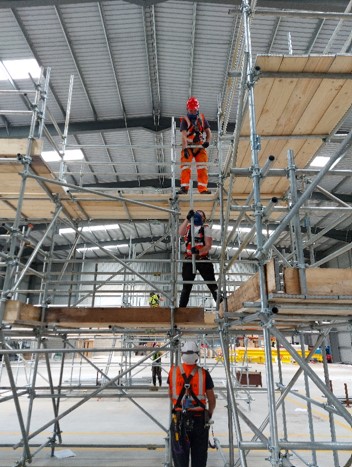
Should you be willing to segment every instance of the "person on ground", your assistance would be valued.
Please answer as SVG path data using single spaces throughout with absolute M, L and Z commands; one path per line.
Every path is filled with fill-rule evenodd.
M 159 350 L 153 354 L 151 358 L 152 360 L 152 382 L 154 387 L 156 387 L 156 383 L 158 379 L 158 381 L 160 388 L 162 385 L 162 367 L 161 360 L 162 354 Z M 158 348 L 159 346 L 155 341 L 153 344 L 153 348 Z
M 207 189 L 208 183 L 208 154 L 206 150 L 209 146 L 211 139 L 211 132 L 209 124 L 202 113 L 199 113 L 200 104 L 197 98 L 192 96 L 188 100 L 186 105 L 187 115 L 181 118 L 180 129 L 182 142 L 181 161 L 181 175 L 180 177 L 181 187 L 178 194 L 187 194 L 190 186 L 191 172 L 191 166 L 193 157 L 196 163 L 198 188 L 199 193 L 204 194 L 212 193 Z M 196 147 L 188 147 L 190 146 L 198 146 Z
M 213 381 L 208 371 L 198 366 L 197 361 L 199 357 L 199 348 L 196 341 L 186 341 L 181 343 L 181 355 L 182 363 L 171 367 L 168 378 L 169 396 L 172 402 L 172 417 L 170 429 L 170 436 L 173 461 L 175 467 L 189 467 L 189 457 L 191 457 L 191 467 L 205 467 L 207 463 L 209 436 L 209 428 L 212 422 L 212 417 L 216 404 Z
M 182 223 L 179 228 L 179 235 L 184 237 L 186 247 L 185 260 L 182 265 L 182 279 L 186 282 L 193 282 L 196 276 L 196 272 L 193 272 L 192 255 L 195 255 L 195 260 L 196 270 L 199 272 L 206 283 L 216 303 L 217 300 L 217 286 L 215 278 L 214 268 L 213 264 L 209 261 L 209 252 L 212 246 L 212 233 L 209 225 L 205 223 L 206 219 L 204 211 L 200 210 L 190 210 L 187 215 L 186 219 Z M 184 283 L 180 298 L 179 307 L 187 307 L 193 283 Z M 192 217 L 194 222 L 194 245 L 192 248 L 192 236 L 191 221 Z

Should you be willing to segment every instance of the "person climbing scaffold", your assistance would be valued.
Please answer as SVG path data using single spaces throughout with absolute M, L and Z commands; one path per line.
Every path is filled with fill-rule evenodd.
M 211 130 L 208 122 L 205 118 L 203 113 L 199 114 L 200 105 L 198 99 L 192 96 L 188 100 L 186 106 L 188 114 L 180 119 L 180 129 L 182 141 L 181 162 L 181 187 L 177 194 L 187 194 L 190 188 L 191 170 L 192 159 L 195 158 L 197 172 L 198 190 L 200 194 L 212 194 L 208 189 L 208 154 L 206 150 L 209 146 L 211 139 Z
M 187 307 L 194 280 L 198 271 L 206 283 L 216 303 L 218 295 L 217 292 L 218 287 L 216 282 L 213 264 L 209 260 L 209 252 L 212 246 L 212 232 L 208 224 L 205 223 L 206 219 L 204 211 L 200 210 L 195 211 L 191 208 L 185 219 L 179 228 L 179 235 L 184 237 L 186 247 L 185 260 L 182 265 L 182 278 L 184 282 L 180 298 L 179 307 Z M 223 300 L 220 297 L 220 302 Z
M 186 341 L 181 343 L 181 353 L 182 363 L 171 367 L 168 378 L 169 394 L 173 406 L 171 419 L 170 434 L 173 462 L 175 467 L 189 467 L 189 459 L 191 455 L 191 467 L 205 467 L 207 463 L 209 436 L 209 428 L 212 423 L 211 419 L 216 405 L 213 381 L 208 371 L 196 364 L 199 357 L 199 348 L 196 341 Z

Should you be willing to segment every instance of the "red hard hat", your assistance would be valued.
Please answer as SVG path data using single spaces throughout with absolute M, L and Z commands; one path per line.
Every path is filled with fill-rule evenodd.
M 197 98 L 192 96 L 192 97 L 189 98 L 186 105 L 187 109 L 191 111 L 198 111 L 200 106 Z

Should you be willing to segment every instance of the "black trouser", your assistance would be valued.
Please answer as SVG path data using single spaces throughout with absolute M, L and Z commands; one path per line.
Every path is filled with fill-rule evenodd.
M 207 282 L 215 282 L 215 278 L 214 267 L 212 263 L 208 261 L 208 257 L 206 260 L 196 260 L 196 270 L 198 270 L 210 290 L 215 301 L 217 301 L 217 284 L 210 284 Z M 183 263 L 182 270 L 182 277 L 184 281 L 194 281 L 196 274 L 193 273 L 192 262 L 188 261 Z M 184 284 L 181 294 L 180 300 L 179 307 L 186 307 L 188 303 L 193 284 Z
M 208 451 L 209 427 L 205 427 L 205 412 L 203 411 L 195 415 L 191 415 L 188 411 L 185 416 L 180 413 L 177 416 L 177 424 L 172 421 L 170 429 L 171 444 L 174 467 L 189 467 L 189 457 L 191 453 L 191 467 L 206 467 Z M 188 423 L 186 417 L 190 417 Z
M 163 385 L 162 384 L 161 367 L 160 365 L 156 366 L 152 366 L 152 381 L 154 386 L 156 386 L 156 380 L 158 377 L 159 386 Z

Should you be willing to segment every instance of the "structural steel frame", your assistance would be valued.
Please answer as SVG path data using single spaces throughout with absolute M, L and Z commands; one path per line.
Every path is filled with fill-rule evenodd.
M 263 219 L 276 209 L 274 199 L 263 209 L 260 191 L 262 177 L 279 175 L 283 172 L 270 168 L 273 158 L 261 169 L 258 158 L 260 138 L 256 131 L 254 90 L 256 75 L 252 61 L 250 29 L 250 18 L 256 2 L 250 7 L 248 0 L 242 0 L 241 15 L 241 32 L 236 49 L 235 61 L 241 71 L 235 78 L 231 95 L 237 89 L 239 97 L 234 142 L 222 167 L 223 143 L 226 139 L 221 130 L 221 107 L 219 103 L 219 199 L 221 210 L 221 226 L 224 243 L 219 268 L 218 289 L 228 293 L 230 285 L 227 275 L 231 274 L 231 267 L 243 248 L 255 237 L 257 244 L 256 261 L 260 284 L 260 303 L 247 303 L 246 307 L 256 309 L 254 314 L 241 316 L 227 312 L 226 303 L 224 316 L 219 315 L 219 302 L 216 308 L 217 331 L 191 330 L 179 331 L 174 324 L 177 290 L 177 267 L 180 262 L 179 242 L 176 235 L 178 220 L 178 200 L 174 194 L 168 210 L 171 221 L 170 234 L 172 238 L 171 271 L 172 280 L 171 293 L 166 296 L 170 302 L 170 328 L 165 336 L 165 329 L 154 329 L 155 338 L 164 342 L 160 349 L 170 353 L 170 364 L 179 360 L 178 342 L 181 337 L 196 337 L 199 341 L 208 343 L 212 337 L 220 340 L 227 387 L 223 392 L 228 402 L 229 432 L 229 457 L 224 456 L 218 439 L 216 445 L 224 462 L 224 467 L 249 467 L 248 454 L 253 450 L 267 450 L 267 461 L 274 467 L 290 466 L 293 455 L 310 467 L 318 467 L 317 451 L 331 451 L 333 467 L 340 467 L 339 452 L 352 450 L 352 442 L 338 442 L 335 426 L 335 418 L 340 417 L 352 426 L 352 416 L 329 388 L 329 375 L 324 345 L 332 327 L 350 325 L 350 321 L 331 314 L 328 324 L 318 320 L 314 329 L 309 324 L 298 329 L 287 315 L 287 328 L 281 329 L 276 326 L 276 313 L 268 298 L 265 265 L 273 250 L 283 264 L 293 264 L 298 267 L 301 290 L 306 293 L 305 268 L 299 214 L 305 209 L 304 204 L 334 163 L 352 145 L 352 132 L 342 141 L 339 149 L 320 172 L 295 168 L 293 151 L 289 151 L 287 173 L 290 181 L 290 209 L 274 233 L 266 241 L 262 233 L 264 226 Z M 43 273 L 38 273 L 43 283 L 40 292 L 43 319 L 50 297 L 56 289 L 49 289 L 47 278 L 52 274 L 52 257 L 40 249 L 45 236 L 54 229 L 59 215 L 65 215 L 67 224 L 83 239 L 85 234 L 76 227 L 57 199 L 47 192 L 56 206 L 56 211 L 44 236 L 25 265 L 19 265 L 21 253 L 15 255 L 16 246 L 23 245 L 26 236 L 19 233 L 22 200 L 28 178 L 33 178 L 43 187 L 47 180 L 30 172 L 32 141 L 45 132 L 44 121 L 45 109 L 50 70 L 40 77 L 34 102 L 27 152 L 21 161 L 23 165 L 22 183 L 14 224 L 9 230 L 12 237 L 8 254 L 0 256 L 7 262 L 0 305 L 0 337 L 3 359 L 10 386 L 1 386 L 1 390 L 13 395 L 0 396 L 0 403 L 13 399 L 22 437 L 14 447 L 22 449 L 22 455 L 16 466 L 27 466 L 38 452 L 49 446 L 53 454 L 56 447 L 64 444 L 59 420 L 105 390 L 104 397 L 116 397 L 110 391 L 118 392 L 118 397 L 126 397 L 166 433 L 165 446 L 165 467 L 172 465 L 168 434 L 168 429 L 142 407 L 128 391 L 132 389 L 146 389 L 133 384 L 133 371 L 148 361 L 155 351 L 150 351 L 135 364 L 131 359 L 132 352 L 146 348 L 133 345 L 134 336 L 145 337 L 144 333 L 131 329 L 101 329 L 98 334 L 114 341 L 112 347 L 90 348 L 91 353 L 109 353 L 105 371 L 101 370 L 86 354 L 87 350 L 73 345 L 70 336 L 78 343 L 88 336 L 97 334 L 96 330 L 63 329 L 42 325 L 32 329 L 9 329 L 3 321 L 5 305 L 8 299 L 30 291 L 18 288 L 38 252 L 45 257 Z M 248 418 L 240 406 L 241 399 L 251 404 L 251 391 L 239 385 L 235 375 L 237 366 L 231 363 L 230 350 L 237 335 L 253 334 L 244 327 L 248 323 L 259 323 L 258 333 L 264 337 L 266 386 L 268 404 L 266 417 L 258 427 Z M 101 384 L 65 411 L 60 411 L 60 401 L 64 391 L 63 374 L 68 355 L 77 355 L 96 371 L 101 380 Z M 310 441 L 290 441 L 284 400 L 289 393 L 306 401 Z M 52 399 L 53 417 L 40 428 L 31 433 L 30 424 L 36 395 L 40 359 L 44 356 L 48 377 L 47 388 L 40 387 Z M 248 105 L 250 119 L 252 164 L 250 169 L 236 169 L 236 157 L 243 110 Z M 230 197 L 225 204 L 223 180 L 228 177 L 230 190 L 235 176 L 247 176 L 253 179 L 253 188 L 245 203 L 240 209 L 232 205 Z M 275 384 L 271 341 L 275 337 L 278 355 L 283 347 L 299 366 L 289 385 L 283 383 L 281 361 L 277 360 L 280 382 Z M 247 210 L 254 214 L 254 224 L 235 258 L 228 262 L 225 257 L 226 247 L 233 238 Z M 314 430 L 313 405 L 327 410 L 331 439 L 321 442 L 315 441 Z M 34 359 L 27 386 L 18 386 L 10 359 L 16 353 L 26 366 L 25 354 L 31 354 Z M 293 255 L 278 254 L 274 244 L 288 225 L 294 246 Z M 154 289 L 166 295 L 160 284 L 151 281 L 106 249 L 102 248 L 108 256 Z M 310 359 L 320 345 L 323 352 L 324 380 L 320 379 L 309 365 Z M 65 166 L 63 161 L 58 179 L 49 182 L 113 199 L 124 199 L 65 183 Z M 302 173 L 317 175 L 301 197 L 297 198 L 296 176 Z M 57 352 L 61 354 L 59 385 L 53 383 L 50 355 Z M 50 427 L 53 431 L 50 438 L 33 452 L 31 442 L 35 436 Z M 176 125 L 172 120 L 172 192 L 175 193 Z M 115 377 L 108 376 L 113 352 L 121 353 L 120 370 Z M 12 349 L 7 342 L 11 338 L 20 341 L 30 338 L 36 345 L 32 348 Z M 310 381 L 315 384 L 327 400 L 327 404 L 321 404 L 310 396 Z M 317 339 L 308 356 L 304 354 L 305 335 L 312 332 Z M 231 211 L 241 210 L 235 227 L 229 235 L 227 229 Z M 305 395 L 293 392 L 293 386 L 302 374 L 305 382 Z M 302 349 L 300 355 L 287 338 L 298 333 Z M 20 406 L 20 398 L 29 395 L 30 402 L 26 418 Z M 62 347 L 49 348 L 47 338 L 62 338 Z M 74 243 L 60 274 L 61 280 L 76 248 Z M 244 425 L 254 433 L 250 441 L 244 439 L 243 432 Z M 64 154 L 68 132 L 68 118 L 62 138 Z M 301 451 L 310 451 L 310 460 L 305 459 Z M 73 86 L 71 81 L 68 106 L 69 110 Z M 349 213 L 350 205 L 340 207 L 342 211 Z M 316 265 L 313 251 L 311 265 Z M 143 206 L 147 203 L 128 200 Z M 74 381 L 71 377 L 70 388 L 74 389 Z M 134 257 L 131 262 L 143 259 Z M 280 427 L 285 436 L 280 436 Z

